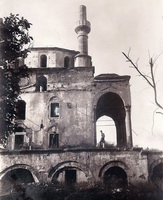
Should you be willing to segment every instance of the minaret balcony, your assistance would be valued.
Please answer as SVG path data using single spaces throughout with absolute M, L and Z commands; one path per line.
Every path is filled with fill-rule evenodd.
M 75 29 L 76 34 L 77 33 L 82 30 L 83 31 L 84 31 L 88 34 L 89 33 L 91 29 L 91 25 L 89 21 L 85 20 L 81 20 L 76 22 L 77 27 Z

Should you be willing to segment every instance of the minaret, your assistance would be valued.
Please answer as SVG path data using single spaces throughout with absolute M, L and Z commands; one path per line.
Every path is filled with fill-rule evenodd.
M 75 31 L 78 35 L 78 39 L 79 51 L 80 53 L 76 55 L 75 60 L 75 67 L 92 67 L 91 58 L 88 54 L 88 35 L 91 29 L 91 26 L 89 21 L 87 21 L 86 10 L 86 6 L 82 5 L 79 8 L 79 21 L 77 23 L 77 28 L 76 26 Z

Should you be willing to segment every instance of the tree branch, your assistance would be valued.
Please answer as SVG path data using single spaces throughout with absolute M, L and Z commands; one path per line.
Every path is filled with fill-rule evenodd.
M 146 75 L 145 75 L 138 69 L 137 64 L 134 63 L 129 57 L 130 56 L 127 56 L 123 51 L 122 54 L 127 58 L 127 62 L 128 60 L 140 75 L 141 76 L 145 79 L 152 88 L 154 88 L 154 86 L 149 80 Z
M 153 84 L 154 96 L 156 105 L 160 108 L 163 109 L 163 106 L 158 102 L 157 93 L 156 83 L 155 80 L 154 73 L 153 69 L 154 65 L 153 59 L 151 58 L 149 63 L 150 65 L 151 75 Z

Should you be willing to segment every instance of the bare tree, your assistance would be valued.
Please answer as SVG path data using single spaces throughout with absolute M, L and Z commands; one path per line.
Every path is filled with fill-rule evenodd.
M 158 107 L 159 108 L 163 110 L 163 105 L 159 102 L 158 97 L 158 91 L 156 83 L 156 79 L 154 73 L 155 69 L 156 65 L 155 67 L 156 60 L 157 60 L 159 56 L 158 56 L 155 58 L 150 57 L 149 60 L 149 65 L 150 71 L 148 75 L 141 71 L 138 66 L 138 59 L 135 63 L 130 57 L 130 49 L 128 54 L 125 54 L 123 51 L 122 53 L 126 58 L 127 60 L 131 65 L 138 73 L 148 84 L 153 90 L 154 94 L 154 99 L 155 103 Z M 158 112 L 158 113 L 163 114 L 162 112 Z

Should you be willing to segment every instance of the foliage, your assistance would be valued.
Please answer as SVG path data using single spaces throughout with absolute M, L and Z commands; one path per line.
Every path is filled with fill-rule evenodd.
M 10 16 L 4 18 L 4 20 L 1 19 L 0 24 L 0 65 L 2 68 L 0 71 L 0 81 L 2 86 L 0 92 L 1 97 L 0 100 L 0 117 L 4 120 L 1 120 L 1 132 L 3 132 L 1 138 L 8 135 L 14 131 L 15 125 L 14 121 L 16 117 L 16 106 L 19 99 L 20 89 L 19 84 L 20 78 L 28 76 L 27 67 L 23 63 L 23 59 L 26 58 L 29 51 L 28 46 L 33 39 L 28 33 L 29 29 L 31 25 L 27 20 L 22 17 L 20 18 L 18 14 L 14 15 L 15 14 L 10 14 Z

